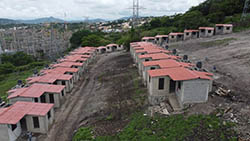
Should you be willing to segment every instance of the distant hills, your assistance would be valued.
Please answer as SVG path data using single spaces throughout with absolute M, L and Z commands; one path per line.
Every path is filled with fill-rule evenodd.
M 50 17 L 44 17 L 46 18 L 41 18 L 30 20 L 14 20 L 10 19 L 0 18 L 0 25 L 13 24 L 34 24 L 49 23 L 64 23 L 65 21 L 63 20 L 58 18 Z M 89 23 L 102 22 L 107 21 L 103 19 L 89 19 L 88 21 Z M 75 20 L 71 21 L 66 21 L 67 22 L 74 23 L 85 22 L 85 20 Z

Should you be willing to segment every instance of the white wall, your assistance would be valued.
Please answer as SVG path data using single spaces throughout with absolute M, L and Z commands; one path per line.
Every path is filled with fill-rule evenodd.
M 205 80 L 197 79 L 195 80 L 193 80 L 183 81 L 182 89 L 181 94 L 179 98 L 180 99 L 182 104 L 193 103 L 199 103 L 206 102 L 208 99 L 208 94 L 210 85 L 210 81 L 209 80 Z

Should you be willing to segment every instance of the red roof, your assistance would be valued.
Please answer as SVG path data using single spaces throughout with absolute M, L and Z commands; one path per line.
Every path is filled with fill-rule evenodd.
M 108 45 L 107 46 L 107 47 L 118 46 L 117 44 L 110 44 Z
M 162 37 L 168 38 L 168 35 L 158 35 L 154 37 L 157 38 L 164 38 Z
M 184 30 L 184 33 L 191 32 L 199 32 L 199 30 Z
M 13 105 L 7 108 L 0 109 L 0 124 L 17 124 L 23 117 L 27 115 L 36 116 L 46 116 L 47 113 L 52 109 L 54 105 L 52 104 L 37 103 L 27 102 L 19 102 L 21 101 L 17 102 Z
M 108 47 L 102 46 L 101 46 L 96 49 L 106 49 Z
M 46 74 L 41 76 L 33 77 L 28 78 L 27 80 L 29 84 L 34 83 L 47 83 L 51 84 L 58 80 L 62 80 L 67 81 L 71 80 L 73 76 L 71 75 L 61 74 L 57 73 L 59 74 Z
M 44 94 L 45 93 L 58 93 L 58 94 L 62 92 L 64 90 L 65 86 L 59 85 L 40 84 L 35 84 L 31 85 L 32 86 L 26 88 L 22 88 L 16 89 L 16 91 L 9 96 L 8 99 L 14 98 L 17 97 L 24 97 L 37 98 Z
M 64 58 L 59 60 L 59 62 L 74 62 L 83 61 L 87 61 L 87 59 L 82 57 L 82 55 L 70 55 L 72 56 L 67 56 Z
M 145 53 L 149 54 L 156 53 L 169 53 L 171 52 L 167 50 L 154 48 L 149 48 L 151 49 L 137 50 L 134 52 L 139 53 Z
M 216 24 L 216 26 L 220 26 L 231 27 L 234 25 L 230 24 Z
M 52 67 L 64 67 L 71 68 L 75 66 L 80 67 L 81 67 L 85 64 L 83 63 L 69 62 L 61 62 L 63 63 L 53 64 Z
M 154 60 L 169 59 L 180 59 L 180 57 L 178 56 L 168 55 L 164 53 L 154 53 L 156 54 L 151 54 L 141 55 L 137 56 L 141 59 L 148 58 L 152 58 Z
M 60 67 L 56 67 L 58 68 L 51 69 L 41 70 L 41 72 L 46 74 L 49 73 L 58 73 L 62 74 L 69 73 L 76 73 L 80 70 L 77 68 L 70 68 Z
M 193 71 L 183 67 L 178 67 L 176 68 L 160 69 L 154 70 L 150 70 L 148 71 L 149 75 L 149 76 L 154 77 L 169 76 L 172 80 L 177 81 L 191 80 L 196 79 L 203 79 L 212 80 L 211 75 L 208 75 L 208 73 L 202 72 Z
M 154 40 L 156 38 L 154 37 L 143 37 L 142 40 Z
M 191 67 L 195 65 L 189 63 L 179 62 L 175 60 L 169 59 L 166 60 L 162 60 L 152 61 L 143 62 L 143 64 L 145 67 L 150 66 L 158 66 L 163 69 L 163 68 L 167 68 L 180 67 Z
M 169 36 L 173 36 L 184 35 L 184 33 L 179 33 L 181 32 L 177 33 L 169 33 Z
M 199 27 L 199 30 L 214 30 L 214 28 L 212 27 Z

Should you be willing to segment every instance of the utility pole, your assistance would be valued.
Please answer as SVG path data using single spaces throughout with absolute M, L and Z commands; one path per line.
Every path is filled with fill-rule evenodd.
M 246 16 L 247 18 L 247 13 L 249 8 L 249 4 L 250 0 L 245 0 L 245 2 L 243 12 L 241 17 L 241 21 L 245 20 Z

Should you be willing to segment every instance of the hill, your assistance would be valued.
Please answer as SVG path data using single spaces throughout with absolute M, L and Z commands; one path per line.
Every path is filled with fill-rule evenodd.
M 20 23 L 18 21 L 9 19 L 0 18 L 0 25 L 13 24 L 15 24 Z

